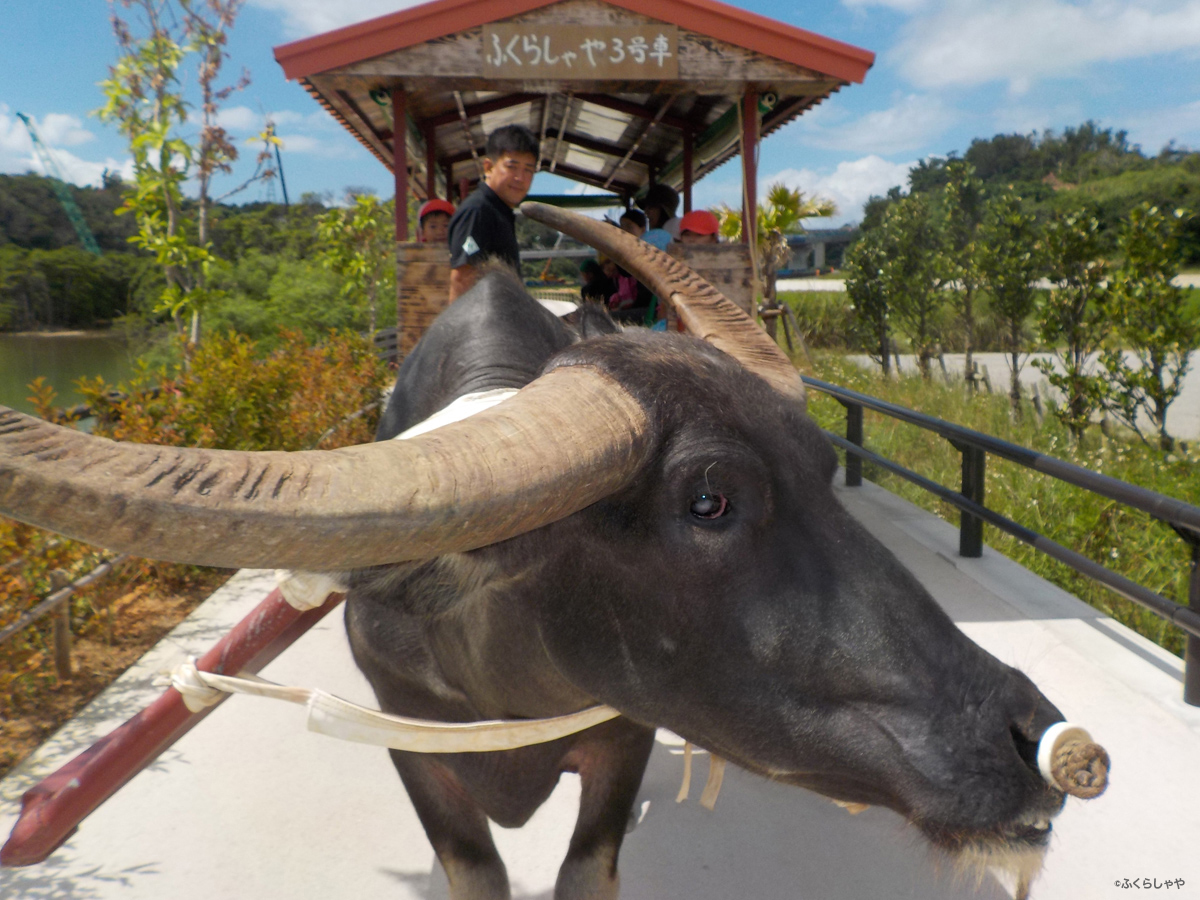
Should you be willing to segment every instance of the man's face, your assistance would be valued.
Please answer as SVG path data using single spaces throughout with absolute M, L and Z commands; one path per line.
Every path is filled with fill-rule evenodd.
M 424 217 L 421 222 L 422 234 L 422 241 L 429 243 L 446 243 L 448 239 L 448 227 L 450 218 L 448 214 L 440 212 L 431 212 Z
M 685 231 L 680 234 L 679 242 L 686 244 L 715 244 L 719 242 L 716 234 L 700 234 L 696 232 L 689 231 Z
M 538 162 L 532 153 L 514 153 L 505 151 L 497 161 L 486 156 L 483 160 L 485 182 L 508 206 L 515 208 L 524 200 L 530 189 Z

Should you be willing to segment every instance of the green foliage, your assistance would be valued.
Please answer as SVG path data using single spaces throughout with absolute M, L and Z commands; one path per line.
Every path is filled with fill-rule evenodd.
M 791 249 L 787 242 L 787 235 L 803 232 L 802 222 L 808 218 L 833 216 L 836 212 L 836 205 L 828 199 L 816 197 L 806 198 L 801 190 L 787 187 L 784 183 L 774 183 L 768 187 L 765 198 L 757 205 L 755 241 L 759 270 L 767 297 L 772 302 L 775 298 L 775 278 L 778 271 L 790 259 Z M 715 210 L 720 222 L 720 235 L 729 241 L 741 240 L 743 223 L 741 212 L 723 204 Z
M 889 263 L 884 230 L 881 223 L 880 227 L 864 231 L 859 240 L 846 251 L 845 262 L 846 288 L 854 318 L 853 332 L 856 336 L 858 345 L 864 347 L 874 360 L 879 363 L 885 376 L 890 372 L 891 340 L 889 282 L 885 280 L 885 268 Z
M 983 226 L 986 208 L 983 182 L 976 175 L 970 163 L 954 160 L 946 166 L 948 180 L 943 191 L 941 265 L 943 279 L 951 285 L 953 302 L 962 326 L 967 370 L 971 372 L 979 295 L 982 281 L 986 244 L 983 238 Z
M 395 297 L 395 261 L 394 230 L 395 201 L 381 203 L 374 195 L 358 194 L 349 208 L 330 210 L 319 219 L 318 232 L 322 244 L 324 264 L 342 279 L 342 294 L 354 308 L 366 310 L 368 331 L 377 330 L 378 308 L 383 299 Z
M 365 309 L 343 296 L 341 278 L 315 259 L 295 259 L 252 252 L 233 264 L 222 263 L 213 270 L 213 286 L 222 293 L 208 311 L 207 320 L 209 331 L 220 334 L 239 333 L 271 347 L 277 342 L 279 329 L 302 332 L 309 340 L 317 340 L 330 330 L 366 331 L 368 324 Z M 394 320 L 394 303 L 385 308 L 393 316 L 384 323 Z
M 1053 349 L 1062 367 L 1062 372 L 1048 360 L 1035 360 L 1034 365 L 1045 374 L 1050 384 L 1062 392 L 1065 401 L 1055 408 L 1055 414 L 1069 429 L 1076 439 L 1080 438 L 1094 415 L 1104 409 L 1108 395 L 1108 387 L 1104 375 L 1096 370 L 1093 356 L 1106 337 L 1109 326 L 1106 316 L 1106 281 L 1109 266 L 1102 258 L 1101 224 L 1095 217 L 1073 214 L 1049 222 L 1044 233 L 1046 271 L 1053 285 L 1039 313 L 1041 339 Z
M 56 199 L 49 179 L 33 174 L 19 175 L 0 175 L 0 247 L 11 245 L 19 248 L 48 250 L 79 246 L 78 238 L 61 206 Z M 123 204 L 125 187 L 119 177 L 106 172 L 103 188 L 67 186 L 104 253 L 126 251 L 135 224 L 127 219 L 114 216 L 114 211 Z
M 1009 355 L 1010 371 L 1010 400 L 1015 411 L 1020 409 L 1019 375 L 1022 364 L 1021 356 L 1028 348 L 1026 323 L 1036 307 L 1037 295 L 1034 283 L 1043 270 L 1040 230 L 1034 217 L 1023 209 L 1020 198 L 1009 189 L 987 199 L 981 231 L 980 273 L 983 285 L 990 296 L 992 313 L 1001 321 L 1004 351 Z
M 25 250 L 10 245 L 0 247 L 0 330 L 31 330 L 39 328 L 86 328 L 111 321 L 127 312 L 145 267 L 141 259 L 125 254 L 97 257 L 78 247 L 70 246 L 49 250 Z
M 273 350 L 265 354 L 253 340 L 237 335 L 213 337 L 198 348 L 188 371 L 174 378 L 141 364 L 130 383 L 113 386 L 98 378 L 80 380 L 80 391 L 100 415 L 94 433 L 111 438 L 142 443 L 244 450 L 293 450 L 334 447 L 367 442 L 373 438 L 379 396 L 388 374 L 369 341 L 353 333 L 330 336 L 318 345 L 297 332 L 284 332 Z M 353 417 L 366 406 L 374 409 L 370 415 Z M 114 389 L 124 396 L 112 400 Z
M 131 241 L 153 257 L 163 270 L 166 282 L 157 311 L 169 312 L 182 334 L 184 313 L 191 314 L 191 345 L 199 341 L 200 314 L 216 297 L 207 280 L 215 259 L 207 233 L 210 181 L 216 173 L 229 172 L 238 152 L 216 119 L 219 103 L 248 82 L 248 76 L 223 89 L 215 85 L 225 54 L 223 47 L 243 0 L 122 0 L 124 6 L 139 8 L 142 33 L 135 36 L 129 22 L 114 14 L 112 21 L 121 56 L 101 85 L 107 103 L 96 114 L 115 125 L 128 141 L 134 164 L 134 183 L 120 212 L 132 215 L 138 228 Z M 194 54 L 198 56 L 197 83 L 200 93 L 200 134 L 194 143 L 181 132 L 188 119 L 181 72 L 185 59 Z M 189 216 L 182 194 L 183 183 L 194 176 L 198 186 L 195 221 Z M 259 155 L 259 169 L 249 181 L 274 173 L 263 172 L 264 154 Z
M 1189 366 L 1189 353 L 1200 345 L 1200 327 L 1194 318 L 1185 314 L 1182 290 L 1171 283 L 1180 266 L 1180 235 L 1185 216 L 1181 209 L 1167 214 L 1147 202 L 1133 211 L 1121 231 L 1120 246 L 1125 261 L 1113 274 L 1106 319 L 1116 328 L 1121 347 L 1108 347 L 1101 356 L 1111 389 L 1107 408 L 1138 434 L 1142 434 L 1138 411 L 1148 415 L 1164 452 L 1173 448 L 1173 439 L 1166 430 L 1166 413 L 1181 391 Z M 1126 346 L 1137 360 L 1133 366 L 1121 348 Z
M 1003 460 L 988 457 L 986 506 L 1179 603 L 1188 602 L 1189 549 L 1169 527 L 1142 513 Z M 1200 504 L 1200 458 L 1180 454 L 1166 457 L 1137 443 L 1091 439 L 1076 442 L 1062 424 L 1049 417 L 1040 427 L 1031 415 L 1013 420 L 1007 400 L 997 395 L 973 394 L 911 376 L 889 379 L 826 354 L 817 356 L 817 377 L 962 425 L 1193 504 Z M 1024 543 L 989 527 L 984 538 L 992 547 L 1178 655 L 1182 655 L 1186 634 L 1152 613 L 1093 582 Z M 868 411 L 863 417 L 866 447 L 948 487 L 960 484 L 961 455 L 940 436 Z M 914 485 L 867 464 L 865 476 L 957 525 L 959 512 Z M 810 391 L 809 411 L 823 427 L 840 434 L 845 431 L 845 410 L 832 398 Z
M 932 215 L 929 202 L 922 194 L 905 198 L 889 207 L 880 226 L 878 279 L 882 293 L 887 301 L 891 326 L 907 336 L 924 377 L 930 376 L 930 361 L 935 355 L 943 325 L 944 298 L 940 290 L 943 281 L 939 260 L 943 238 Z
M 857 335 L 856 306 L 850 302 L 846 291 L 799 291 L 795 292 L 781 292 L 778 296 L 778 301 L 791 307 L 806 346 L 811 349 L 845 349 L 857 346 Z

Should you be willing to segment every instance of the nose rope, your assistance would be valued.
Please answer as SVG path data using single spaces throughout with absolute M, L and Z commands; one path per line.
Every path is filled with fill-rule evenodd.
M 1048 783 L 1068 794 L 1083 799 L 1092 799 L 1103 793 L 1107 786 L 1111 763 L 1107 751 L 1093 740 L 1085 729 L 1067 722 L 1059 722 L 1049 727 L 1039 740 L 1037 758 L 1039 770 Z

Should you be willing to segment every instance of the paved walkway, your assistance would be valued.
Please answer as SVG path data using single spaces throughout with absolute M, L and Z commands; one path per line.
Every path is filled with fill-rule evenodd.
M 305 732 L 302 708 L 251 697 L 233 697 L 93 814 L 68 843 L 41 866 L 0 871 L 0 896 L 62 900 L 204 900 L 240 898 L 438 900 L 447 897 L 447 884 L 384 751 Z M 959 560 L 956 529 L 873 485 L 840 491 L 848 508 L 921 579 L 967 633 L 1003 660 L 1021 666 L 1071 719 L 1087 726 L 1112 754 L 1114 766 L 1109 792 L 1090 804 L 1071 799 L 1060 819 L 1035 900 L 1079 900 L 1130 895 L 1114 883 L 1123 878 L 1184 878 L 1185 888 L 1167 896 L 1200 897 L 1200 711 L 1181 704 L 1181 661 L 988 549 L 982 560 Z M 679 741 L 662 732 L 640 794 L 641 821 L 622 851 L 623 900 L 731 900 L 872 900 L 883 898 L 999 900 L 1012 894 L 990 874 L 977 884 L 932 851 L 894 814 L 878 808 L 853 817 L 820 797 L 731 770 L 713 814 L 691 802 L 675 805 L 681 769 Z M 266 573 L 242 572 L 0 785 L 0 831 L 8 835 L 22 791 L 158 695 L 151 681 L 187 655 L 201 652 L 263 596 L 274 583 Z M 526 829 L 495 830 L 518 900 L 549 900 L 578 802 L 578 779 L 568 776 Z M 373 703 L 368 688 L 351 663 L 339 615 L 333 614 L 262 672 L 273 681 L 323 687 L 357 702 Z M 707 768 L 700 762 L 691 795 L 697 797 Z
M 1190 367 L 1180 394 L 1167 410 L 1167 431 L 1178 440 L 1200 440 L 1200 351 L 1194 351 L 1189 358 Z M 1050 353 L 1035 353 L 1022 358 L 1020 377 L 1021 384 L 1027 391 L 1038 390 L 1042 395 L 1060 403 L 1062 397 L 1061 392 L 1051 388 L 1045 376 L 1031 364 L 1035 359 L 1050 360 L 1059 371 L 1063 370 L 1060 360 Z M 984 352 L 972 354 L 982 376 L 986 373 L 994 392 L 1007 395 L 1011 380 L 1009 359 L 1005 353 Z M 961 377 L 965 369 L 965 354 L 948 352 L 944 357 L 948 374 Z M 900 371 L 911 373 L 919 372 L 916 357 L 911 354 L 900 354 Z M 849 360 L 866 368 L 873 368 L 878 372 L 878 364 L 865 355 L 847 355 Z M 1148 418 L 1142 413 L 1139 420 L 1148 438 L 1152 439 L 1154 430 Z M 935 377 L 942 377 L 938 362 L 934 361 Z M 1136 366 L 1136 360 L 1132 353 L 1126 352 L 1126 358 Z M 1093 364 L 1098 357 L 1093 355 Z
M 838 278 L 799 277 L 793 278 L 778 279 L 776 285 L 777 291 L 845 291 L 845 280 Z M 1179 275 L 1172 279 L 1173 283 L 1180 287 L 1200 287 L 1200 274 L 1193 273 Z M 1051 287 L 1051 283 L 1044 279 L 1037 283 L 1038 287 L 1047 288 Z

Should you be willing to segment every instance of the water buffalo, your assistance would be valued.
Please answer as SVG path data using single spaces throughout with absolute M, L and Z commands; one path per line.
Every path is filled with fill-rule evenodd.
M 355 658 L 387 712 L 445 721 L 542 718 L 607 703 L 622 715 L 570 737 L 496 754 L 391 755 L 458 900 L 509 897 L 507 875 L 489 834 L 488 820 L 517 827 L 529 819 L 566 770 L 581 775 L 581 809 L 554 895 L 562 900 L 616 897 L 618 853 L 657 727 L 662 726 L 752 772 L 848 802 L 885 805 L 905 816 L 941 849 L 1015 867 L 1026 886 L 1068 792 L 1094 794 L 1096 752 L 1052 786 L 1038 771 L 1039 738 L 1063 717 L 1030 680 L 969 641 L 910 574 L 840 506 L 831 488 L 836 455 L 805 411 L 803 387 L 794 369 L 751 320 L 677 262 L 607 226 L 534 206 L 529 212 L 599 246 L 671 301 L 694 336 L 584 326 L 575 334 L 532 300 L 512 277 L 492 272 L 440 316 L 402 367 L 375 444 L 322 453 L 240 453 L 112 444 L 8 412 L 0 416 L 0 512 L 83 539 L 147 556 L 210 564 L 339 570 L 349 586 L 345 621 Z M 408 441 L 387 440 L 465 393 L 505 387 L 524 389 L 491 410 Z

